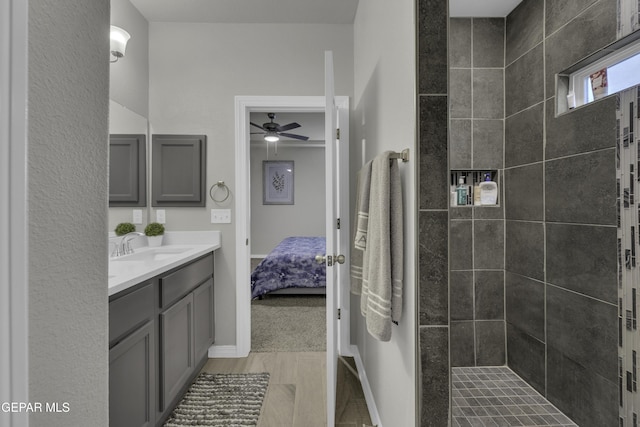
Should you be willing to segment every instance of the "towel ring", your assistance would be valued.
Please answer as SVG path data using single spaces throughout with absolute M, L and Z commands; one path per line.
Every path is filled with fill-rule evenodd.
M 230 194 L 230 191 L 228 187 L 224 182 L 225 181 L 218 181 L 217 183 L 211 186 L 209 193 L 212 200 L 217 203 L 221 203 L 227 200 Z M 223 188 L 226 192 L 225 196 L 221 200 L 215 199 L 214 195 L 218 188 Z

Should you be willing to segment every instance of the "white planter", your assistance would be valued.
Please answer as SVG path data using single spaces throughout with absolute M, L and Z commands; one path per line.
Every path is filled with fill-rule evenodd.
M 162 245 L 163 235 L 158 235 L 160 236 L 147 236 L 148 242 L 148 246 L 151 247 L 157 247 Z

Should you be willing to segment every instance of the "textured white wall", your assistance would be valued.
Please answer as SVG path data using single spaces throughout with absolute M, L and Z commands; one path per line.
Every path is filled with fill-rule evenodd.
M 108 92 L 109 78 L 108 48 L 109 0 L 29 0 L 29 100 L 28 195 L 29 217 L 29 350 L 30 400 L 34 402 L 69 402 L 70 413 L 33 413 L 30 426 L 106 426 L 108 422 L 108 351 L 107 245 L 106 241 L 107 219 Z
M 354 25 L 354 113 L 351 120 L 352 130 L 355 134 L 351 148 L 351 169 L 354 173 L 362 166 L 362 158 L 369 160 L 381 152 L 388 150 L 400 151 L 405 148 L 411 148 L 411 155 L 415 156 L 416 145 L 415 140 L 416 119 L 415 102 L 415 47 L 414 2 L 409 0 L 396 1 L 391 9 L 384 0 L 360 1 Z M 386 427 L 409 427 L 415 425 L 416 378 L 415 263 L 415 187 L 416 165 L 413 159 L 407 163 L 399 163 L 403 188 L 405 229 L 404 315 L 398 326 L 393 326 L 391 342 L 385 343 L 376 341 L 368 334 L 359 310 L 359 297 L 352 298 L 352 340 L 359 348 L 381 419 L 382 425 Z M 355 179 L 352 179 L 352 190 L 355 195 Z M 381 31 L 383 27 L 394 31 Z
M 252 254 L 268 254 L 283 238 L 291 236 L 325 236 L 326 229 L 325 224 L 326 211 L 325 192 L 325 153 L 324 148 L 292 148 L 280 147 L 276 157 L 271 149 L 268 159 L 265 146 L 261 145 L 251 147 L 251 229 L 252 243 L 251 248 Z M 263 205 L 263 160 L 290 160 L 294 160 L 294 205 Z
M 233 193 L 228 203 L 218 206 L 208 199 L 206 208 L 166 208 L 166 225 L 169 230 L 220 230 L 222 234 L 222 247 L 216 255 L 216 344 L 235 345 L 235 247 L 236 241 L 235 224 L 210 224 L 210 209 L 218 207 L 235 209 L 233 194 L 235 190 L 234 97 L 238 95 L 324 95 L 324 50 L 334 50 L 336 69 L 336 94 L 350 96 L 353 92 L 353 29 L 352 25 L 282 24 L 206 24 L 150 23 L 150 123 L 154 133 L 207 134 L 207 189 L 218 180 L 224 180 Z

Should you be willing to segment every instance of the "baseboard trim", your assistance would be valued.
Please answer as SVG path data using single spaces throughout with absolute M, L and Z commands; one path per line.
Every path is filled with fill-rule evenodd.
M 237 347 L 234 345 L 212 345 L 208 350 L 208 358 L 237 358 L 242 357 L 238 355 Z
M 375 401 L 367 376 L 357 345 L 351 345 L 351 352 L 355 362 L 359 376 L 359 377 L 371 420 L 374 426 L 383 427 L 381 423 L 380 418 Z

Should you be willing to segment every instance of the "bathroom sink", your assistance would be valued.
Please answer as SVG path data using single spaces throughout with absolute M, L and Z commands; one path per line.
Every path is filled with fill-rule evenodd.
M 184 253 L 192 248 L 163 248 L 161 247 L 148 250 L 141 252 L 114 258 L 110 261 L 116 262 L 131 261 L 160 261 L 172 258 L 179 254 Z

